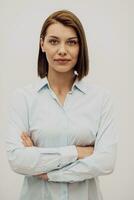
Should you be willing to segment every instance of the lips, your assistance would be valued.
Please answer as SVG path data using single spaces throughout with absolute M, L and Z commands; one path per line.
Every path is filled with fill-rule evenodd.
M 70 59 L 54 59 L 54 61 L 70 61 Z
M 54 61 L 55 61 L 59 64 L 66 64 L 71 60 L 67 59 L 54 59 Z

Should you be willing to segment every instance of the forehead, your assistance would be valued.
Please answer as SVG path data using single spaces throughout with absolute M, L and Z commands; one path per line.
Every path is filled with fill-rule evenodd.
M 71 28 L 73 27 L 66 26 L 58 22 L 54 24 L 52 24 L 47 28 L 46 32 L 46 36 L 50 36 L 53 35 L 58 37 L 61 38 L 77 37 L 77 35 L 75 29 Z

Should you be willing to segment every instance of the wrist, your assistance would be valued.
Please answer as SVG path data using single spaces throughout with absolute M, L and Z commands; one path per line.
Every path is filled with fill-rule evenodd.
M 77 160 L 81 158 L 80 147 L 76 147 L 77 153 Z

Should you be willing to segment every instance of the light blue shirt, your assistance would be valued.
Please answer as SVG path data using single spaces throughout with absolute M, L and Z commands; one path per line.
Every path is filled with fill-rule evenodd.
M 113 171 L 115 164 L 116 157 L 117 137 L 114 125 L 113 103 L 109 92 L 101 87 L 90 84 L 87 80 L 83 79 L 80 81 L 76 80 L 65 98 L 64 105 L 61 104 L 53 90 L 51 89 L 47 78 L 43 78 L 38 80 L 34 83 L 22 89 L 15 91 L 11 99 L 9 110 L 9 118 L 7 140 L 7 154 L 10 165 L 13 170 L 18 173 L 24 175 L 24 180 L 22 188 L 20 200 L 98 200 L 102 200 L 98 176 L 109 174 Z M 91 155 L 78 160 L 78 154 L 76 149 L 76 145 L 84 146 L 94 144 L 94 153 Z M 28 132 L 35 145 L 34 147 L 24 147 L 20 136 L 23 131 Z M 45 181 L 32 175 L 47 173 L 49 180 Z

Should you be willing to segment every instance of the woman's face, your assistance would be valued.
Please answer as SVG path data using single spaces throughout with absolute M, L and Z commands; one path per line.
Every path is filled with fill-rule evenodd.
M 79 43 L 77 35 L 75 31 L 72 27 L 65 26 L 62 24 L 58 22 L 56 23 L 51 25 L 47 28 L 46 35 L 43 42 L 41 39 L 41 45 L 42 51 L 46 53 L 46 57 L 48 62 L 49 71 L 54 71 L 62 73 L 63 72 L 68 72 L 72 73 L 73 69 L 77 62 L 79 51 Z

